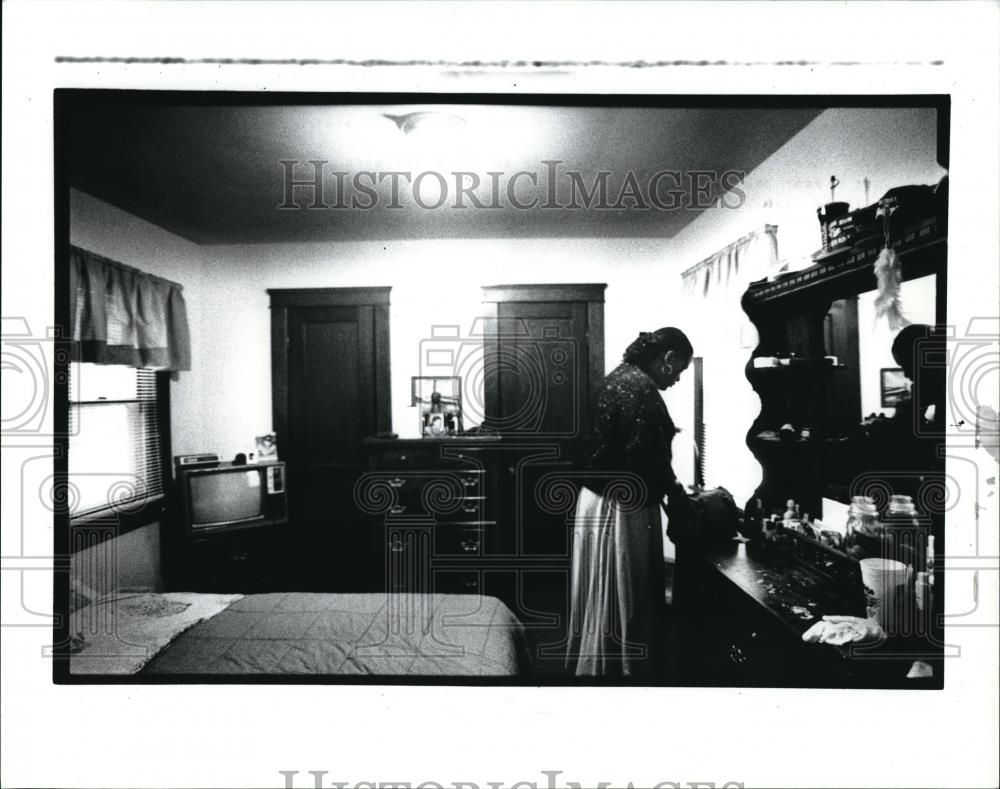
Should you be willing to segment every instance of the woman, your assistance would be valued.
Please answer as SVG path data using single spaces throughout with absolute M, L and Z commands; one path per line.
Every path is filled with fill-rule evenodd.
M 578 499 L 574 532 L 568 665 L 579 675 L 603 675 L 653 678 L 663 670 L 664 586 L 660 507 L 665 496 L 684 496 L 671 467 L 671 443 L 676 430 L 660 393 L 676 383 L 691 361 L 694 349 L 681 330 L 668 326 L 652 333 L 642 333 L 626 350 L 621 364 L 605 378 L 597 401 L 586 459 L 589 477 Z
M 946 349 L 944 337 L 931 327 L 923 324 L 910 324 L 902 329 L 894 338 L 891 349 L 892 356 L 912 385 L 910 402 L 901 403 L 896 412 L 897 417 L 904 416 L 910 421 L 907 425 L 917 437 L 932 435 L 937 436 L 944 432 L 945 425 Z

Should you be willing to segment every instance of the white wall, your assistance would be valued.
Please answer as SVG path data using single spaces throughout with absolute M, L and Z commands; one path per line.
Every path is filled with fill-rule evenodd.
M 640 330 L 650 330 L 673 323 L 678 298 L 676 282 L 667 278 L 666 242 L 658 240 L 522 239 L 472 239 L 229 246 L 207 247 L 201 296 L 206 306 L 203 340 L 211 349 L 204 373 L 217 382 L 217 395 L 203 398 L 198 444 L 188 443 L 184 451 L 211 450 L 227 456 L 247 449 L 256 435 L 271 428 L 270 344 L 267 288 L 392 285 L 390 320 L 393 429 L 404 437 L 417 435 L 416 418 L 410 403 L 410 377 L 420 373 L 420 347 L 435 325 L 458 325 L 465 334 L 481 314 L 481 286 L 516 283 L 607 283 L 605 311 L 606 370 L 618 364 L 624 349 Z M 240 407 L 232 407 L 238 394 Z
M 748 175 L 742 187 L 747 197 L 739 209 L 705 211 L 671 241 L 669 259 L 673 265 L 664 280 L 675 283 L 681 272 L 741 237 L 768 224 L 776 224 L 780 259 L 809 262 L 808 257 L 822 245 L 816 209 L 830 200 L 829 178 L 835 174 L 840 182 L 835 199 L 849 202 L 852 209 L 872 203 L 893 187 L 909 184 L 935 184 L 945 172 L 936 162 L 936 112 L 932 109 L 831 109 L 824 112 Z M 706 381 L 715 380 L 715 388 L 737 393 L 727 414 L 728 425 L 743 425 L 743 429 L 712 430 L 712 424 L 707 424 L 708 485 L 723 484 L 740 500 L 748 497 L 760 481 L 759 466 L 745 445 L 745 434 L 759 411 L 759 399 L 739 396 L 750 388 L 742 368 L 727 361 L 723 370 L 711 370 L 713 360 L 732 356 L 730 336 L 698 329 L 710 321 L 697 298 L 690 299 L 679 314 L 679 325 L 696 327 L 695 354 L 705 357 Z M 734 294 L 731 310 L 739 310 L 739 294 Z M 867 204 L 864 189 L 864 178 L 870 180 Z M 740 358 L 749 358 L 749 349 Z
M 160 591 L 164 588 L 160 557 L 160 536 L 157 524 L 151 524 L 94 547 L 87 548 L 74 553 L 70 560 L 70 575 L 72 586 L 91 599 L 126 589 Z

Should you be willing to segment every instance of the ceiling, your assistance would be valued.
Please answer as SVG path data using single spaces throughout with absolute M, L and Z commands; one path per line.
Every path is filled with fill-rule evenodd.
M 66 103 L 60 119 L 62 160 L 70 185 L 198 244 L 221 244 L 443 237 L 672 237 L 728 185 L 718 176 L 692 173 L 750 172 L 821 112 L 821 108 L 600 106 L 462 103 L 458 104 L 287 104 L 276 98 L 238 103 L 202 97 L 149 101 L 130 92 L 122 98 L 91 100 L 83 90 Z M 317 161 L 325 192 L 315 208 L 312 187 L 290 187 L 288 180 L 314 180 L 316 171 L 309 161 Z M 596 193 L 589 209 L 579 189 L 590 190 L 606 177 L 604 206 Z M 462 186 L 480 185 L 460 196 L 455 171 L 464 171 Z M 652 181 L 655 173 L 665 170 L 678 172 Z M 708 191 L 694 195 L 694 178 Z M 435 114 L 399 119 L 425 110 Z

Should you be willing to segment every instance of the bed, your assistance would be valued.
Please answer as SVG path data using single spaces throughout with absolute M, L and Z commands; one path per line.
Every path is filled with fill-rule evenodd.
M 245 595 L 211 595 L 190 593 L 120 594 L 94 601 L 71 614 L 71 674 L 160 676 L 167 675 L 317 675 L 336 676 L 357 675 L 451 677 L 506 677 L 528 674 L 530 664 L 523 626 L 505 604 L 496 598 L 475 595 L 415 594 L 327 594 L 289 593 Z

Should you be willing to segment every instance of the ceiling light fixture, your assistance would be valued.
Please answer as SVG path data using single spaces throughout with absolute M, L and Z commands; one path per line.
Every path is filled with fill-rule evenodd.
M 422 135 L 426 134 L 453 133 L 466 125 L 465 119 L 457 115 L 434 111 L 419 111 L 401 115 L 383 114 L 383 117 L 393 121 L 396 125 L 405 135 L 418 134 Z

